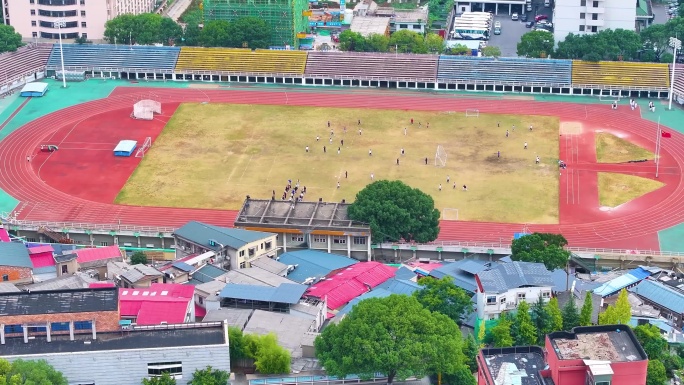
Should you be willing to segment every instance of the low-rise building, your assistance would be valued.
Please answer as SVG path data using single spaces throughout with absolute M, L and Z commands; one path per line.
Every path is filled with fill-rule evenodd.
M 33 266 L 33 275 L 35 281 L 44 281 L 57 277 L 56 263 L 53 254 L 54 250 L 51 245 L 43 245 L 41 246 L 28 246 L 29 255 Z
M 373 35 L 380 35 L 389 37 L 390 33 L 390 19 L 386 18 L 366 16 L 357 16 L 352 19 L 350 27 L 351 31 L 358 33 L 365 37 Z
M 230 283 L 223 287 L 219 295 L 221 299 L 221 307 L 226 308 L 241 308 L 260 309 L 270 311 L 276 311 L 288 313 L 291 306 L 298 304 L 307 288 L 307 286 L 293 283 L 283 283 L 276 287 L 239 284 Z
M 493 262 L 488 262 L 472 259 L 465 259 L 454 262 L 446 263 L 439 267 L 433 269 L 429 271 L 430 276 L 439 279 L 449 276 L 452 279 L 455 285 L 463 289 L 468 293 L 472 295 L 476 293 L 477 289 L 477 283 L 475 277 L 475 275 L 490 268 L 497 263 Z
M 643 281 L 629 290 L 649 305 L 660 311 L 660 316 L 670 321 L 675 325 L 680 328 L 684 327 L 684 292 L 672 286 L 663 284 L 663 283 L 648 279 Z
M 0 242 L 0 278 L 2 282 L 11 282 L 16 284 L 25 283 L 29 283 L 33 281 L 33 273 L 32 275 L 33 265 L 28 250 L 23 243 L 15 242 Z
M 216 257 L 216 263 L 220 263 L 224 268 L 237 269 L 249 267 L 252 261 L 262 257 L 275 258 L 277 253 L 277 235 L 272 233 L 246 230 L 237 228 L 226 228 L 193 221 L 188 223 L 175 231 L 174 236 L 176 250 L 186 254 L 214 252 Z
M 133 327 L 125 331 L 107 332 L 93 330 L 92 334 L 56 335 L 49 337 L 41 336 L 28 340 L 19 337 L 3 338 L 0 357 L 7 360 L 45 360 L 68 379 L 70 384 L 123 385 L 139 385 L 143 378 L 159 377 L 165 372 L 170 374 L 178 385 L 186 385 L 196 370 L 203 369 L 210 365 L 216 369 L 230 372 L 230 357 L 227 325 L 217 322 L 204 324 L 151 326 L 143 327 Z
M 529 303 L 536 302 L 540 296 L 544 301 L 550 300 L 554 283 L 551 277 L 551 273 L 542 263 L 520 262 L 515 261 L 495 265 L 490 269 L 474 274 L 477 285 L 476 300 L 476 311 L 478 318 L 483 320 L 496 319 L 504 312 L 515 309 L 520 302 L 525 301 Z
M 194 297 L 194 287 L 190 285 L 172 284 L 153 284 L 149 288 L 137 289 L 120 288 L 119 292 L 120 314 L 122 319 L 140 325 L 180 324 L 195 321 Z
M 84 248 L 71 251 L 55 257 L 57 271 L 57 275 L 72 274 L 77 271 L 88 270 L 93 270 L 97 271 L 99 277 L 106 277 L 107 267 L 107 263 L 112 262 L 124 262 L 124 254 L 117 245 L 98 248 Z
M 284 264 L 294 268 L 287 273 L 287 278 L 296 282 L 304 284 L 311 284 L 319 281 L 334 271 L 345 268 L 358 263 L 356 259 L 334 254 L 313 250 L 301 250 L 299 251 L 293 251 L 285 253 L 279 256 L 278 260 Z
M 152 267 L 141 264 L 129 265 L 124 262 L 110 262 L 107 266 L 107 275 L 116 282 L 117 286 L 125 288 L 147 288 L 154 284 L 163 283 L 165 282 L 165 274 Z
M 23 286 L 23 290 L 36 291 L 45 291 L 77 289 L 83 289 L 90 288 L 92 283 L 98 282 L 97 279 L 86 273 L 78 272 L 71 275 L 64 275 L 51 279 Z
M 477 379 L 478 385 L 538 385 L 543 384 L 541 371 L 543 371 L 546 365 L 544 358 L 545 356 L 543 348 L 535 346 L 517 346 L 515 347 L 481 349 L 477 357 L 478 370 Z M 584 385 L 584 382 L 578 384 Z
M 375 17 L 385 17 L 390 18 L 390 32 L 394 32 L 402 30 L 407 30 L 421 34 L 425 34 L 428 21 L 428 12 L 427 8 L 406 9 L 396 9 L 392 7 L 379 7 L 375 12 Z
M 278 260 L 272 258 L 262 257 L 251 262 L 251 266 L 259 268 L 267 271 L 271 273 L 285 277 L 290 269 L 294 269 L 294 266 L 289 267 L 286 264 L 279 262 L 279 258 Z

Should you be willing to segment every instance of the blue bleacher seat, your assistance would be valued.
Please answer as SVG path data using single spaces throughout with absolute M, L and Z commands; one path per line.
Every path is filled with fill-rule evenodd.
M 100 68 L 119 68 L 123 70 L 174 70 L 180 51 L 179 47 L 136 46 L 118 45 L 93 45 L 63 44 L 65 68 L 69 70 Z M 53 48 L 47 65 L 49 69 L 61 69 L 59 45 L 55 44 Z
M 572 61 L 568 60 L 514 58 L 497 58 L 462 56 L 451 56 L 443 55 L 439 57 L 437 79 L 491 82 L 510 82 L 560 84 L 567 85 L 571 84 L 572 66 Z

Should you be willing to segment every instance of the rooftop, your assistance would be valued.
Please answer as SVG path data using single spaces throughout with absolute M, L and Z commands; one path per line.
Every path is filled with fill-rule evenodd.
M 487 269 L 493 263 L 472 259 L 464 259 L 454 262 L 446 263 L 441 267 L 431 270 L 430 275 L 436 278 L 441 279 L 447 276 L 451 277 L 454 281 L 455 285 L 471 293 L 475 293 L 477 288 L 475 277 L 476 274 Z
M 359 33 L 363 36 L 367 37 L 373 34 L 385 35 L 388 31 L 390 20 L 389 18 L 379 17 L 363 17 L 357 16 L 352 19 L 351 27 L 350 27 L 353 32 Z
M 189 285 L 175 284 L 152 284 L 150 288 L 142 289 L 119 289 L 120 309 L 121 316 L 126 317 L 135 317 L 138 325 L 157 325 L 163 322 L 170 324 L 185 322 L 188 305 L 193 301 L 194 287 Z
M 286 278 L 259 268 L 243 268 L 245 269 L 231 270 L 223 276 L 227 282 L 234 284 L 238 284 L 275 287 L 280 285 L 289 283 L 290 284 L 294 283 L 294 282 Z
M 355 264 L 334 273 L 326 279 L 319 282 L 310 287 L 307 291 L 307 295 L 321 299 L 327 296 L 328 306 L 331 309 L 337 309 L 343 306 L 354 298 L 362 294 L 367 292 L 388 280 L 394 276 L 396 269 L 377 262 L 365 262 Z
M 313 230 L 335 230 L 352 229 L 363 232 L 370 233 L 370 228 L 363 224 L 351 221 L 347 214 L 348 203 L 313 202 L 304 201 L 296 203 L 293 208 L 290 201 L 246 199 L 236 219 L 235 226 L 240 227 L 255 225 L 278 227 L 297 228 Z
M 15 242 L 0 242 L 0 265 L 5 266 L 33 268 L 32 262 L 29 256 L 28 250 L 23 243 Z
M 223 276 L 225 274 L 229 272 L 214 265 L 207 264 L 192 273 L 191 278 L 192 276 L 193 283 L 198 284 L 209 282 L 214 280 L 219 277 Z
M 633 287 L 630 291 L 662 307 L 664 307 L 680 314 L 684 314 L 684 292 L 659 282 L 646 279 L 641 281 L 637 286 Z
M 97 280 L 84 273 L 79 272 L 72 275 L 63 275 L 55 278 L 25 286 L 24 288 L 33 291 L 47 291 L 73 289 L 81 289 L 90 288 L 91 283 L 97 282 Z
M 134 283 L 139 281 L 147 277 L 158 277 L 164 274 L 153 267 L 141 264 L 137 264 L 129 267 L 126 272 L 122 273 L 120 277 L 124 279 L 129 282 Z
M 208 310 L 202 322 L 220 322 L 225 320 L 229 327 L 237 327 L 243 330 L 255 310 L 251 309 L 220 308 L 215 310 Z
M 237 284 L 230 283 L 223 288 L 219 295 L 222 298 L 230 298 L 234 299 L 292 304 L 298 303 L 308 286 L 292 283 L 284 283 L 276 287 L 260 286 Z
M 38 291 L 0 294 L 0 316 L 29 315 L 36 315 L 62 313 L 118 311 L 118 291 L 114 288 L 101 288 L 99 289 L 85 289 L 50 291 Z
M 221 248 L 221 245 L 234 249 L 238 249 L 250 243 L 266 238 L 270 237 L 274 234 L 255 231 L 215 226 L 195 221 L 191 221 L 175 231 L 174 234 L 211 250 L 217 250 Z M 210 241 L 215 244 L 210 244 Z
M 496 385 L 538 385 L 540 376 L 539 371 L 544 369 L 546 365 L 543 351 L 540 347 L 532 346 L 525 346 L 521 347 L 501 348 L 482 349 L 481 352 L 490 375 Z
M 650 276 L 652 272 L 642 267 L 639 267 L 630 271 L 629 272 L 607 282 L 592 291 L 593 292 L 604 297 L 610 296 L 616 294 L 621 290 L 637 283 L 645 279 Z
M 49 344 L 44 337 L 37 336 L 25 345 L 23 337 L 15 338 L 6 338 L 6 342 L 3 346 L 3 356 L 58 354 L 67 354 L 75 352 L 106 351 L 163 348 L 172 348 L 188 346 L 219 345 L 227 344 L 223 324 L 212 323 L 208 324 L 169 325 L 165 327 L 158 327 L 148 330 L 134 330 L 123 332 L 97 333 L 97 339 L 93 340 L 91 334 L 74 334 L 75 341 L 69 341 L 69 335 L 53 335 Z
M 542 263 L 520 262 L 515 261 L 507 263 L 497 264 L 490 269 L 479 272 L 476 276 L 482 286 L 485 293 L 504 293 L 511 289 L 529 286 L 542 287 L 546 286 L 553 287 L 554 283 L 549 270 Z
M 428 14 L 427 9 L 418 9 L 406 10 L 394 9 L 393 20 L 394 18 L 395 23 L 402 22 L 422 22 L 426 23 L 428 20 Z
M 81 264 L 98 261 L 102 261 L 114 258 L 122 258 L 122 254 L 120 248 L 115 245 L 105 247 L 97 248 L 90 248 L 78 249 L 74 252 L 77 256 L 77 260 L 79 264 Z
M 213 280 L 208 282 L 199 284 L 195 286 L 195 290 L 211 295 L 214 295 L 219 292 L 224 288 L 227 283 L 220 280 Z
M 646 354 L 638 343 L 630 327 L 625 325 L 604 325 L 600 326 L 577 327 L 571 332 L 554 332 L 547 336 L 560 360 L 588 360 L 618 362 L 639 361 L 647 359 Z
M 286 272 L 288 268 L 287 265 L 272 258 L 266 257 L 262 257 L 250 262 L 251 267 L 256 267 L 265 270 L 274 274 L 280 275 Z
M 278 313 L 259 310 L 255 310 L 244 329 L 244 333 L 252 333 L 261 335 L 265 335 L 271 333 L 275 333 L 277 337 L 279 345 L 290 351 L 293 358 L 298 358 L 302 356 L 301 345 L 303 339 L 306 333 L 312 331 L 314 321 L 285 313 Z
M 0 293 L 14 293 L 22 291 L 13 284 L 8 282 L 0 282 Z
M 288 252 L 283 254 L 278 257 L 279 261 L 287 265 L 298 265 L 295 269 L 287 274 L 287 278 L 300 283 L 304 282 L 309 278 L 315 278 L 319 279 L 325 277 L 333 271 L 356 264 L 357 260 L 340 255 L 327 253 L 313 250 L 300 250 L 302 251 Z

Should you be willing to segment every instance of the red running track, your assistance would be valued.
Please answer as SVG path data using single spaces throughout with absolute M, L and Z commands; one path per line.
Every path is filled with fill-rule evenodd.
M 562 121 L 575 121 L 590 126 L 627 133 L 633 141 L 653 149 L 657 125 L 641 119 L 638 113 L 624 108 L 614 112 L 609 105 L 587 105 L 499 99 L 483 99 L 424 94 L 408 94 L 364 91 L 342 93 L 303 91 L 274 92 L 241 90 L 222 91 L 199 89 L 151 89 L 119 87 L 109 97 L 70 107 L 32 121 L 11 134 L 0 143 L 0 187 L 21 202 L 15 213 L 24 220 L 176 227 L 190 220 L 199 220 L 218 225 L 232 226 L 237 211 L 128 206 L 93 202 L 64 193 L 44 183 L 26 160 L 26 156 L 35 152 L 36 148 L 60 128 L 76 124 L 83 119 L 130 106 L 151 93 L 162 103 L 197 102 L 285 105 L 442 111 L 463 111 L 476 108 L 483 113 L 559 116 Z M 561 156 L 570 166 L 561 177 L 560 206 L 560 225 L 529 225 L 528 230 L 559 232 L 566 236 L 572 247 L 606 247 L 630 249 L 658 249 L 657 231 L 684 222 L 684 193 L 681 170 L 684 163 L 684 136 L 674 131 L 671 138 L 663 140 L 661 170 L 667 181 L 667 187 L 641 197 L 615 211 L 587 213 L 582 204 L 569 204 L 571 196 L 581 199 L 581 188 L 576 192 L 575 186 L 597 171 L 623 171 L 629 173 L 653 173 L 653 164 L 641 164 L 636 171 L 633 166 L 588 164 L 581 156 L 574 157 L 575 148 L 566 138 L 561 140 Z M 490 242 L 508 241 L 513 233 L 522 231 L 524 226 L 520 224 L 442 221 L 439 240 Z

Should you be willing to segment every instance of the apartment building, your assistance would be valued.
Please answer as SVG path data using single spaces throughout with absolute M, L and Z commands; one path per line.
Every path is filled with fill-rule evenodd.
M 580 34 L 594 33 L 608 29 L 616 29 L 635 30 L 636 26 L 637 6 L 636 2 L 632 1 L 608 0 L 555 0 L 555 5 L 553 13 L 554 31 L 554 39 L 556 43 L 565 39 L 569 33 Z
M 58 39 L 60 32 L 63 39 L 74 39 L 78 37 L 83 37 L 92 40 L 103 40 L 106 21 L 122 14 L 137 14 L 154 11 L 158 0 L 3 0 L 3 11 L 4 23 L 10 25 L 27 40 L 45 39 L 52 40 Z M 56 21 L 64 22 L 61 30 L 57 26 Z

